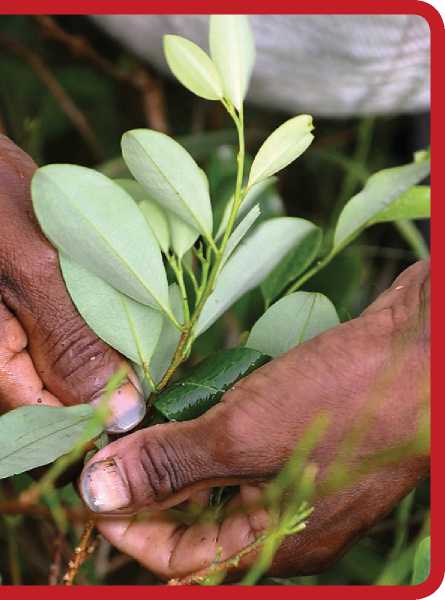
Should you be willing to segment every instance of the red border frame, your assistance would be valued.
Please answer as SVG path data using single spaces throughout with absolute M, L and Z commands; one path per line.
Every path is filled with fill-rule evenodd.
M 445 83 L 440 76 L 440 57 L 445 55 L 445 34 L 444 23 L 438 11 L 427 3 L 419 0 L 361 0 L 360 4 L 350 0 L 299 0 L 298 4 L 289 0 L 243 0 L 210 0 L 206 2 L 199 0 L 155 0 L 65 0 L 61 3 L 54 0 L 0 0 L 0 14 L 151 14 L 206 14 L 210 13 L 293 14 L 411 14 L 421 16 L 428 22 L 431 33 L 432 92 L 431 131 L 431 143 L 433 147 L 433 172 L 438 172 L 440 156 L 439 140 L 445 138 L 445 119 L 441 111 L 445 103 Z M 165 598 L 211 595 L 216 598 L 224 598 L 225 594 L 256 598 L 266 598 L 272 593 L 290 597 L 297 592 L 300 597 L 316 598 L 326 596 L 330 598 L 342 598 L 358 594 L 368 597 L 380 597 L 389 595 L 393 598 L 416 599 L 423 598 L 435 592 L 443 580 L 445 571 L 444 548 L 440 543 L 445 533 L 445 514 L 442 508 L 445 488 L 439 472 L 439 452 L 445 448 L 445 444 L 439 430 L 445 414 L 445 409 L 438 398 L 440 382 L 437 375 L 440 357 L 439 353 L 438 336 L 433 338 L 432 380 L 433 401 L 432 438 L 433 442 L 432 465 L 432 549 L 431 574 L 425 582 L 417 586 L 312 586 L 284 587 L 256 586 L 252 588 L 230 587 L 151 587 L 149 592 L 144 587 L 128 586 L 107 586 L 72 588 L 25 586 L 0 588 L 4 598 L 15 599 L 32 596 L 35 600 L 59 597 L 61 593 L 67 598 L 74 598 L 81 594 L 86 598 L 105 597 L 109 600 L 121 600 L 122 593 L 131 592 L 133 596 L 146 599 L 147 594 Z M 435 215 L 432 226 L 433 251 L 438 263 L 441 255 L 445 259 L 445 244 L 440 247 L 436 240 L 435 230 L 439 230 L 440 214 L 445 215 L 443 204 L 439 200 L 434 209 Z M 439 312 L 441 288 L 438 280 L 432 303 L 433 319 L 436 329 L 444 331 L 444 321 Z M 445 178 L 434 180 L 433 196 L 445 198 Z

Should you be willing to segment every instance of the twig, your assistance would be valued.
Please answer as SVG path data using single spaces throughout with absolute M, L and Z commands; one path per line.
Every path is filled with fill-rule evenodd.
M 62 563 L 62 555 L 63 533 L 59 532 L 54 542 L 54 552 L 52 562 L 50 566 L 48 580 L 48 585 L 58 585 L 60 580 L 60 575 Z
M 92 542 L 92 537 L 95 527 L 95 519 L 90 519 L 86 525 L 80 539 L 79 544 L 75 549 L 72 557 L 68 564 L 68 569 L 63 578 L 64 586 L 72 586 L 80 568 L 94 550 L 94 542 Z
M 0 503 L 0 515 L 26 515 L 39 518 L 51 518 L 52 516 L 51 511 L 46 506 L 29 504 L 29 502 L 23 502 L 18 499 Z M 64 507 L 65 514 L 70 521 L 77 522 L 85 522 L 91 517 L 92 513 L 84 508 L 76 508 Z
M 36 15 L 34 18 L 42 28 L 43 33 L 46 37 L 64 44 L 74 56 L 84 59 L 109 76 L 120 82 L 131 86 L 141 94 L 142 100 L 142 105 L 147 123 L 152 128 L 165 133 L 168 129 L 163 91 L 160 82 L 149 74 L 145 68 L 138 64 L 135 70 L 130 73 L 115 67 L 113 63 L 99 54 L 84 37 L 70 34 L 64 31 L 51 16 Z
M 0 37 L 0 47 L 2 47 L 7 51 L 14 53 L 28 63 L 37 76 L 44 84 L 52 95 L 57 101 L 61 109 L 76 128 L 88 146 L 95 160 L 101 160 L 102 152 L 94 132 L 87 118 L 81 111 L 57 80 L 43 60 L 24 45 L 2 34 Z
M 203 583 L 206 579 L 215 575 L 222 574 L 231 569 L 237 567 L 241 559 L 258 549 L 264 542 L 267 536 L 263 534 L 250 544 L 242 549 L 239 553 L 223 561 L 215 561 L 210 566 L 195 573 L 180 579 L 171 579 L 168 583 L 168 585 L 176 586 L 183 585 L 189 585 Z

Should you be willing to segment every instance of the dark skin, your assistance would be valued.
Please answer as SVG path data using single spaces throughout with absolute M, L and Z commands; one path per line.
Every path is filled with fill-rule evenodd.
M 208 566 L 222 546 L 222 558 L 232 556 L 252 541 L 268 524 L 268 513 L 260 504 L 262 486 L 280 471 L 307 427 L 320 412 L 329 415 L 329 426 L 310 459 L 318 465 L 320 484 L 347 433 L 361 420 L 366 424 L 365 432 L 347 459 L 350 472 L 372 454 L 415 438 L 429 397 L 429 263 L 420 261 L 401 274 L 391 287 L 374 301 L 362 315 L 303 344 L 251 374 L 226 393 L 222 402 L 197 420 L 142 429 L 110 444 L 94 456 L 81 475 L 80 489 L 86 503 L 102 516 L 97 526 L 109 541 L 163 578 L 183 576 Z M 58 266 L 56 253 L 43 237 L 31 211 L 29 185 L 35 164 L 5 137 L 0 137 L 0 382 L 0 408 L 5 411 L 22 404 L 44 403 L 58 406 L 90 401 L 99 395 L 105 383 L 124 359 L 95 337 L 77 313 L 68 296 Z M 412 455 L 364 476 L 340 491 L 318 498 L 305 531 L 283 542 L 270 572 L 276 575 L 316 573 L 330 565 L 348 546 L 386 514 L 428 473 L 428 457 L 424 454 Z M 231 505 L 240 508 L 219 524 L 197 523 L 189 527 L 179 525 L 161 510 L 191 499 L 205 504 L 211 486 L 240 483 L 240 492 Z M 137 389 L 128 381 L 113 404 L 117 420 L 139 401 Z M 149 508 L 150 516 L 143 519 L 130 516 Z M 241 563 L 241 571 L 253 562 L 252 554 Z

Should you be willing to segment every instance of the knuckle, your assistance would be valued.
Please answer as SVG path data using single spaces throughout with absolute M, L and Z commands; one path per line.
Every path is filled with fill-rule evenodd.
M 142 473 L 147 485 L 147 492 L 155 502 L 160 502 L 179 491 L 187 484 L 191 482 L 191 473 L 180 456 L 170 443 L 163 438 L 157 438 L 153 436 L 153 432 L 149 431 L 150 435 L 143 435 L 139 449 L 139 462 Z
M 39 336 L 33 336 L 32 341 L 39 344 L 45 351 L 45 363 L 51 365 L 52 376 L 64 382 L 64 387 L 68 390 L 73 390 L 72 394 L 77 396 L 72 401 L 87 401 L 98 392 L 102 390 L 109 377 L 114 373 L 115 355 L 114 351 L 95 335 L 77 313 L 66 314 L 54 308 L 54 311 L 46 311 L 39 323 Z
M 62 327 L 51 334 L 50 338 L 56 338 L 49 350 L 53 367 L 62 371 L 65 379 L 69 380 L 77 377 L 79 372 L 82 371 L 82 377 L 87 376 L 89 371 L 93 372 L 104 367 L 107 362 L 108 355 L 112 351 L 104 343 L 91 332 L 86 324 L 78 321 L 71 327 Z

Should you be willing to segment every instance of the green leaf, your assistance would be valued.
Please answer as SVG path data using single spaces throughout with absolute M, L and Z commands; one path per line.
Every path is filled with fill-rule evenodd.
M 37 170 L 32 180 L 32 195 L 34 210 L 44 233 L 60 251 L 123 293 L 144 304 L 169 312 L 167 279 L 158 243 L 134 201 L 121 187 L 103 175 L 88 168 L 71 165 L 50 165 Z
M 362 282 L 370 277 L 369 266 L 364 261 L 363 250 L 359 245 L 355 245 L 344 252 L 338 254 L 320 271 L 313 276 L 304 286 L 304 291 L 321 293 L 329 298 L 336 308 L 341 320 L 349 320 L 355 316 L 363 302 L 362 296 L 364 292 Z
M 0 479 L 24 472 L 39 466 L 48 464 L 70 451 L 85 433 L 87 426 L 91 426 L 94 409 L 87 404 L 68 407 L 24 406 L 11 411 L 0 417 Z M 102 429 L 99 425 L 91 434 L 91 439 L 101 434 Z
M 314 129 L 311 115 L 299 115 L 287 121 L 275 130 L 266 140 L 260 148 L 254 160 L 250 171 L 248 183 L 248 188 L 273 175 L 287 166 L 302 154 L 306 150 L 313 140 L 315 136 L 310 132 Z
M 381 222 L 394 221 L 406 219 L 413 220 L 430 218 L 430 186 L 414 186 L 400 196 L 386 208 L 377 214 L 373 220 L 373 224 Z
M 181 219 L 204 235 L 208 240 L 211 236 L 212 228 L 212 214 L 208 186 L 199 167 L 187 151 L 170 137 L 164 134 L 146 129 L 140 129 L 127 132 L 122 137 L 122 150 L 125 161 L 132 174 L 162 207 L 174 213 Z
M 220 100 L 223 96 L 223 89 L 221 79 L 217 70 L 214 64 L 208 55 L 198 46 L 189 40 L 179 36 L 173 35 L 164 35 L 164 51 L 167 62 L 171 70 L 177 79 L 188 89 L 195 94 L 203 98 L 211 100 Z
M 365 228 L 374 222 L 380 214 L 392 207 L 393 203 L 397 205 L 401 195 L 405 193 L 414 185 L 426 178 L 430 171 L 430 159 L 419 162 L 415 162 L 402 166 L 383 170 L 376 173 L 370 177 L 362 191 L 357 194 L 346 204 L 341 213 L 336 228 L 334 238 L 334 249 L 345 246 Z
M 155 202 L 144 188 L 136 181 L 129 179 L 115 179 L 114 181 L 128 193 L 137 204 L 145 218 L 158 242 L 161 249 L 166 255 L 170 246 L 170 238 L 167 218 L 161 207 Z
M 167 218 L 168 222 L 172 248 L 175 254 L 181 259 L 182 259 L 184 255 L 193 245 L 199 236 L 199 231 L 193 228 L 182 220 L 177 217 L 174 213 L 167 212 Z
M 246 343 L 247 347 L 255 349 L 272 357 L 276 357 L 307 340 L 338 324 L 339 320 L 335 308 L 328 298 L 319 293 L 295 292 L 279 300 L 270 307 L 254 325 Z
M 247 214 L 251 207 L 255 205 L 265 190 L 272 186 L 276 182 L 276 178 L 272 177 L 265 180 L 249 189 L 242 202 L 238 210 L 237 217 L 238 223 L 242 217 Z M 222 219 L 215 238 L 217 240 L 222 237 L 226 229 L 232 209 L 234 201 L 234 197 L 233 194 L 225 208 Z
M 250 290 L 258 286 L 280 262 L 300 239 L 301 233 L 301 219 L 288 217 L 283 217 L 268 220 L 260 224 L 236 250 L 229 259 L 220 273 L 214 290 L 205 304 L 197 325 L 197 333 L 201 334 L 238 299 Z
M 412 580 L 411 584 L 416 585 L 420 584 L 426 581 L 429 576 L 430 572 L 430 537 L 425 537 L 419 544 L 417 548 L 414 560 L 414 564 Z
M 301 235 L 300 239 L 286 256 L 275 268 L 264 281 L 261 286 L 264 298 L 267 306 L 271 304 L 273 300 L 309 266 L 317 256 L 321 247 L 322 235 L 321 229 L 310 222 L 301 219 Z
M 231 101 L 239 111 L 246 95 L 255 59 L 255 48 L 253 35 L 247 17 L 240 15 L 211 15 L 210 20 L 209 37 L 210 53 L 222 79 L 225 97 Z
M 167 254 L 170 246 L 176 254 L 180 259 L 187 252 L 196 241 L 199 236 L 199 232 L 180 219 L 173 213 L 160 207 L 152 198 L 146 190 L 138 182 L 127 179 L 119 179 L 114 180 L 129 193 L 137 203 L 146 220 L 150 226 L 163 252 Z M 205 175 L 200 169 L 201 175 L 205 177 Z
M 150 366 L 151 374 L 156 384 L 159 383 L 170 364 L 174 354 L 180 338 L 180 332 L 168 319 L 164 318 L 161 333 L 158 344 L 152 357 Z M 182 323 L 183 317 L 183 309 L 180 291 L 177 284 L 171 284 L 169 288 L 169 297 L 173 313 L 178 321 Z
M 246 348 L 236 348 L 218 352 L 207 358 L 191 370 L 185 378 L 173 384 L 158 397 L 154 403 L 155 407 L 166 417 L 172 421 L 182 421 L 196 418 L 205 412 L 220 400 L 225 391 L 232 387 L 236 382 L 267 362 L 271 358 L 253 350 Z
M 235 229 L 229 238 L 222 257 L 221 264 L 221 269 L 234 252 L 234 251 L 253 225 L 260 215 L 260 210 L 257 204 L 248 213 Z
M 145 305 L 139 303 L 115 289 L 107 283 L 62 254 L 60 260 L 63 276 L 70 295 L 79 312 L 90 327 L 100 338 L 127 357 L 138 364 L 148 366 L 152 355 L 158 342 L 161 331 L 163 318 L 161 312 Z

